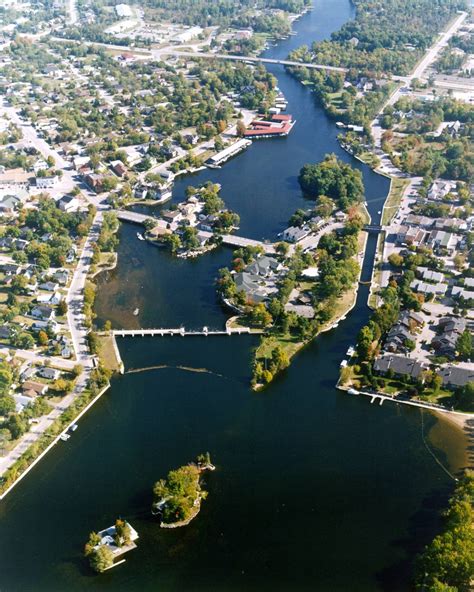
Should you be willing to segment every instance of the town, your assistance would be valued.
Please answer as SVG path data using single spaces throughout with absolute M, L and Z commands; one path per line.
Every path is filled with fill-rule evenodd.
M 271 397 L 272 390 L 291 385 L 292 413 L 299 407 L 300 360 L 325 360 L 317 378 L 308 373 L 315 409 L 327 387 L 339 404 L 380 415 L 388 407 L 421 412 L 421 445 L 457 486 L 449 511 L 461 497 L 467 506 L 460 520 L 472 534 L 472 495 L 464 493 L 473 475 L 463 472 L 472 461 L 472 426 L 474 422 L 474 155 L 472 145 L 474 118 L 474 16 L 464 0 L 425 0 L 353 1 L 343 23 L 331 29 L 319 12 L 338 10 L 309 0 L 203 1 L 147 0 L 140 5 L 109 0 L 3 0 L 0 12 L 0 503 L 49 452 L 72 454 L 92 433 L 82 436 L 80 419 L 101 400 L 111 414 L 117 400 L 102 395 L 127 384 L 127 420 L 112 418 L 135 438 L 134 406 L 150 408 L 150 433 L 167 432 L 149 399 L 144 403 L 130 376 L 161 371 L 144 389 L 150 397 L 175 397 L 168 421 L 179 415 L 184 427 L 171 452 L 127 439 L 125 481 L 142 478 L 129 454 L 149 452 L 168 462 L 183 441 L 223 437 L 196 409 L 216 390 L 224 401 L 236 388 L 247 389 L 250 413 L 236 406 L 228 415 L 222 457 L 235 447 L 248 457 L 246 421 L 260 434 L 260 409 L 271 425 L 284 401 Z M 220 511 L 214 498 L 206 505 L 201 472 L 215 470 L 208 453 L 152 485 L 118 495 L 139 530 L 142 547 L 152 538 L 143 523 L 143 507 L 151 505 L 165 530 L 187 525 L 194 544 L 212 524 L 209 514 Z M 121 556 L 137 547 L 138 532 L 121 516 L 111 527 L 90 534 L 84 554 L 94 572 L 101 573 L 125 562 Z M 459 571 L 452 557 L 432 561 L 418 544 L 419 562 L 414 578 L 417 588 L 467 590 L 474 576 Z M 448 418 L 469 440 L 456 478 L 440 453 L 443 433 L 433 446 L 425 435 L 424 411 L 431 418 Z M 219 339 L 239 341 L 222 370 L 215 351 L 192 362 L 173 359 L 176 341 Z M 143 268 L 119 289 L 134 325 L 101 315 L 97 304 L 112 281 L 123 282 L 124 269 Z M 154 359 L 128 344 L 134 336 L 175 343 Z M 184 329 L 185 317 L 165 315 L 188 292 L 199 328 Z M 304 444 L 293 433 L 279 462 L 294 466 Z M 154 300 L 164 317 L 141 312 L 142 302 L 126 298 L 126 290 Z M 199 384 L 203 401 L 182 411 L 191 384 Z M 311 490 L 324 490 L 326 467 L 315 465 Z M 292 418 L 288 409 L 273 424 L 283 439 Z M 231 468 L 215 474 L 221 490 L 234 485 Z M 113 519 L 99 492 L 96 501 L 106 525 Z M 185 539 L 168 548 L 167 562 L 180 555 Z M 246 368 L 228 369 L 241 361 L 240 343 L 246 343 Z M 296 42 L 296 26 L 304 18 L 305 43 Z M 426 478 L 417 464 L 404 479 Z M 410 415 L 407 424 L 419 440 L 417 419 Z M 332 428 L 344 444 L 343 457 L 353 445 Z M 280 199 L 279 192 L 295 196 L 298 204 Z M 390 185 L 389 191 L 376 197 L 374 188 Z M 290 143 L 300 131 L 305 147 Z M 162 293 L 155 288 L 163 281 L 173 284 Z M 220 408 L 206 410 L 209 419 L 219 416 Z M 460 547 L 472 545 L 462 530 Z M 386 450 L 380 433 L 374 449 Z M 284 520 L 285 504 L 277 501 L 279 516 Z M 171 541 L 160 533 L 161 550 Z M 145 287 L 144 274 L 157 275 Z M 118 304 L 111 291 L 109 310 Z M 107 495 L 119 485 L 110 480 Z M 153 326 L 151 319 L 171 322 Z M 255 460 L 245 459 L 245 472 Z M 222 532 L 223 547 L 231 546 Z M 269 500 L 274 492 L 260 491 Z

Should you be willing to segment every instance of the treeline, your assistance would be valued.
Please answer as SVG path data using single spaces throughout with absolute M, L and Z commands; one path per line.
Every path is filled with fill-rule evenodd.
M 337 207 L 345 211 L 352 205 L 363 201 L 364 197 L 364 187 L 361 172 L 340 160 L 333 153 L 326 156 L 322 162 L 317 164 L 308 164 L 304 165 L 300 172 L 298 179 L 302 190 L 309 197 L 317 200 L 324 196 L 332 199 L 336 203 Z
M 474 575 L 474 475 L 473 471 L 467 471 L 458 484 L 450 500 L 448 508 L 444 514 L 444 524 L 442 532 L 437 536 L 433 540 L 417 558 L 416 567 L 416 585 L 418 590 L 428 592 L 467 592 L 473 589 L 471 585 Z
M 316 62 L 359 69 L 363 72 L 369 71 L 406 75 L 414 65 L 422 52 L 434 41 L 435 36 L 458 10 L 466 8 L 465 0 L 354 0 L 357 10 L 355 19 L 347 23 L 337 32 L 333 33 L 330 41 L 312 44 L 312 51 Z
M 278 31 L 280 24 L 273 14 L 260 14 L 256 11 L 268 9 L 276 9 L 291 13 L 300 13 L 303 9 L 311 4 L 311 0 L 168 0 L 145 0 L 148 8 L 157 10 L 159 17 L 188 25 L 199 25 L 203 27 L 218 25 L 226 27 L 230 26 L 239 27 L 253 26 L 254 30 L 274 34 Z

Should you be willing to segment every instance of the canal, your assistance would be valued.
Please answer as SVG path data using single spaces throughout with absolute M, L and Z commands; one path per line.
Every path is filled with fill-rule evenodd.
M 340 361 L 369 315 L 366 286 L 360 289 L 356 307 L 336 329 L 322 336 L 298 355 L 289 369 L 266 391 L 257 395 L 249 389 L 251 351 L 258 341 L 253 337 L 123 339 L 119 343 L 126 369 L 143 369 L 114 379 L 110 391 L 89 411 L 68 443 L 60 443 L 0 505 L 0 588 L 6 592 L 117 591 L 281 591 L 364 592 L 409 590 L 410 557 L 436 529 L 436 513 L 452 486 L 423 445 L 419 410 L 377 405 L 335 391 Z M 177 183 L 173 199 L 180 200 L 188 183 L 196 185 L 208 179 L 221 183 L 223 198 L 241 217 L 241 235 L 274 239 L 295 209 L 305 204 L 297 185 L 297 174 L 303 163 L 319 161 L 330 151 L 363 170 L 368 208 L 375 223 L 388 190 L 388 181 L 350 159 L 337 145 L 337 129 L 316 103 L 310 92 L 277 66 L 273 70 L 297 123 L 288 139 L 255 142 L 250 149 L 217 171 L 207 170 Z M 192 262 L 174 259 L 160 250 L 136 240 L 136 228 L 124 225 L 120 232 L 119 266 L 101 281 L 97 309 L 99 320 L 111 319 L 115 326 L 223 327 L 226 316 L 215 296 L 214 282 L 218 269 L 230 262 L 231 252 L 224 247 Z M 218 470 L 205 477 L 209 497 L 197 519 L 184 529 L 162 531 L 150 517 L 151 489 L 155 481 L 208 449 Z M 129 554 L 125 564 L 100 576 L 92 575 L 81 555 L 88 532 L 110 526 L 118 515 L 129 520 L 140 534 L 138 549 Z M 296 35 L 265 52 L 270 57 L 285 57 L 292 48 L 328 36 L 354 15 L 350 0 L 315 0 L 315 8 L 295 24 Z M 363 277 L 369 277 L 376 244 L 369 239 Z M 426 415 L 426 430 L 436 422 Z

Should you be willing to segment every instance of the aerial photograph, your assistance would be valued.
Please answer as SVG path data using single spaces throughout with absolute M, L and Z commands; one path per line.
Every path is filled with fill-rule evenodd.
M 0 592 L 474 592 L 474 0 L 0 0 Z

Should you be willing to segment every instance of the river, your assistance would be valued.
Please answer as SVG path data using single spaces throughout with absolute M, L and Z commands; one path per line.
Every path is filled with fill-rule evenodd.
M 296 357 L 291 367 L 264 392 L 256 395 L 249 388 L 251 350 L 257 342 L 254 336 L 126 339 L 119 342 L 126 369 L 163 367 L 113 378 L 111 389 L 80 422 L 79 428 L 67 443 L 59 443 L 0 505 L 0 589 L 7 592 L 118 591 L 302 591 L 343 592 L 408 591 L 411 556 L 437 530 L 436 514 L 453 485 L 422 444 L 420 410 L 378 405 L 335 391 L 340 361 L 369 315 L 366 286 L 360 288 L 356 306 L 336 330 L 323 335 Z M 388 182 L 353 160 L 336 144 L 337 130 L 305 88 L 277 66 L 272 69 L 298 123 L 287 139 L 257 142 L 218 171 L 207 170 L 177 183 L 173 199 L 180 200 L 187 185 L 210 179 L 221 183 L 224 200 L 241 215 L 241 235 L 257 238 L 275 238 L 295 209 L 305 203 L 296 182 L 300 167 L 333 151 L 363 171 L 369 210 L 375 223 L 388 190 Z M 222 327 L 227 316 L 216 299 L 213 282 L 218 269 L 230 262 L 231 250 L 222 248 L 196 260 L 176 260 L 160 250 L 136 240 L 136 228 L 124 224 L 120 232 L 119 263 L 117 269 L 102 279 L 96 308 L 100 320 L 111 319 L 116 326 Z M 162 531 L 149 515 L 152 483 L 207 449 L 218 469 L 204 478 L 209 495 L 198 517 L 187 528 Z M 88 532 L 110 526 L 118 515 L 129 520 L 139 533 L 138 549 L 127 555 L 126 563 L 102 575 L 92 575 L 81 555 Z M 328 36 L 354 15 L 350 0 L 315 0 L 315 9 L 295 24 L 296 35 L 265 52 L 270 57 L 285 57 L 292 48 Z M 369 278 L 376 244 L 370 237 L 362 277 Z M 425 415 L 425 430 L 435 424 L 435 419 Z M 138 306 L 139 317 L 130 314 Z

